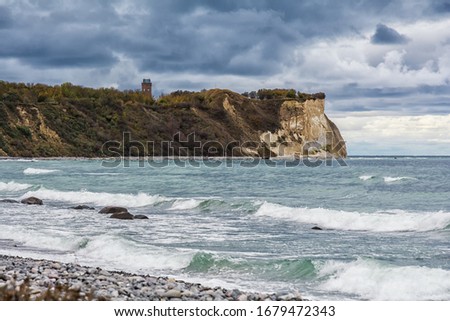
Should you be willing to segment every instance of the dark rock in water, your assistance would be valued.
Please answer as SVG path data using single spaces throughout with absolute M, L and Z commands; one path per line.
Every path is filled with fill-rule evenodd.
M 2 199 L 4 200 L 0 200 L 0 203 L 19 203 L 18 201 L 10 199 Z
M 110 218 L 120 219 L 125 220 L 132 220 L 134 217 L 135 216 L 127 212 L 121 212 L 119 213 L 115 213 L 110 216 Z
M 79 205 L 77 206 L 71 207 L 71 209 L 80 210 L 95 210 L 95 208 L 85 205 Z
M 149 218 L 145 215 L 136 215 L 135 214 L 134 219 L 147 219 Z
M 123 213 L 128 213 L 128 211 L 127 209 L 123 207 L 108 206 L 103 208 L 99 211 L 99 213 L 106 214 Z
M 317 226 L 315 226 L 311 228 L 313 229 L 311 230 L 323 230 L 323 229 Z
M 24 199 L 23 200 L 22 198 L 21 203 L 29 205 L 43 205 L 43 201 L 41 199 L 34 197 L 29 197 Z

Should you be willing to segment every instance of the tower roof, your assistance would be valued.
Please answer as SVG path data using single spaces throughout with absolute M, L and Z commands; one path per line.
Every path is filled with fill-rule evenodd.
M 151 83 L 151 79 L 147 78 L 149 79 L 145 79 L 144 77 L 143 82 L 144 83 Z

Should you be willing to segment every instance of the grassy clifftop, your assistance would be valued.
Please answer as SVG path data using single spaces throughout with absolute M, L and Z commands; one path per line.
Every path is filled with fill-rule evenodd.
M 218 155 L 210 149 L 199 149 L 188 141 L 189 134 L 195 133 L 195 138 L 203 143 L 210 141 L 220 142 L 223 147 L 234 141 L 241 143 L 245 141 L 260 142 L 260 133 L 268 131 L 275 132 L 280 126 L 280 107 L 286 100 L 319 99 L 323 97 L 299 96 L 292 98 L 284 97 L 282 91 L 270 99 L 251 99 L 231 91 L 215 89 L 201 92 L 174 92 L 155 101 L 137 91 L 120 91 L 113 89 L 95 89 L 76 86 L 67 83 L 57 86 L 14 84 L 0 81 L 0 156 L 45 157 L 69 156 L 76 157 L 99 157 L 111 155 L 111 151 L 101 149 L 105 142 L 113 140 L 122 143 L 120 150 L 126 155 L 137 155 L 137 148 L 133 148 L 133 142 L 123 142 L 123 133 L 128 133 L 132 140 L 144 143 L 145 154 L 166 156 L 167 152 L 161 142 L 172 141 L 175 134 L 180 133 L 172 144 L 175 155 Z M 246 154 L 241 151 L 234 150 L 232 155 Z M 231 144 L 224 154 L 231 155 Z M 152 140 L 155 144 L 145 144 Z

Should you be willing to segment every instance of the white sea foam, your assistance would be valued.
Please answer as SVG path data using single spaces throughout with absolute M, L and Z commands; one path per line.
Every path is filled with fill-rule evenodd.
M 5 182 L 0 182 L 0 191 L 11 191 L 11 192 L 24 190 L 29 188 L 33 186 L 29 184 L 17 183 L 13 181 L 9 181 L 11 182 L 3 183 Z
M 375 261 L 369 260 L 359 259 L 355 261 L 346 263 L 333 261 L 326 262 L 319 270 L 319 277 L 324 277 L 328 279 L 319 286 L 322 290 L 339 292 L 357 296 L 363 299 L 376 300 L 450 300 L 450 271 L 437 268 L 433 268 L 416 266 L 399 266 L 385 265 Z
M 80 204 L 81 203 L 88 203 L 100 206 L 107 206 L 111 205 L 129 207 L 142 207 L 169 200 L 166 197 L 158 195 L 150 195 L 145 193 L 131 194 L 98 192 L 100 193 L 85 191 L 63 191 L 40 188 L 38 191 L 24 193 L 23 198 L 33 196 L 46 200 L 60 201 L 64 202 Z
M 173 204 L 169 210 L 186 210 L 193 209 L 197 207 L 201 204 L 202 200 L 194 199 L 177 199 Z
M 8 158 L 2 158 L 1 160 L 0 158 L 0 162 L 38 162 L 38 160 L 34 159 L 24 159 Z
M 31 168 L 27 168 L 22 172 L 26 175 L 33 175 L 46 174 L 56 172 L 60 171 L 59 170 L 53 169 L 47 169 Z
M 307 208 L 294 208 L 266 202 L 258 209 L 255 215 L 260 216 L 265 216 L 307 224 L 311 224 L 318 225 L 323 228 L 341 230 L 354 230 L 384 232 L 409 231 L 427 231 L 445 229 L 450 223 L 450 213 L 446 212 L 429 212 L 415 213 L 398 210 L 388 213 L 381 212 L 367 213 L 341 211 L 318 208 L 311 209 Z
M 24 255 L 24 252 L 33 257 L 53 258 L 65 261 L 64 255 L 75 255 L 78 263 L 106 268 L 123 270 L 136 273 L 141 271 L 148 272 L 167 269 L 180 270 L 188 266 L 196 251 L 164 248 L 136 242 L 114 234 L 102 234 L 94 236 L 79 236 L 52 229 L 39 231 L 18 227 L 0 225 L 0 239 L 10 240 L 11 248 L 3 248 L 0 252 L 9 255 Z M 56 256 L 55 251 L 62 251 L 61 257 Z M 19 247 L 13 247 L 15 243 Z
M 54 229 L 44 230 L 44 229 L 37 231 L 26 227 L 5 225 L 0 225 L 0 239 L 7 239 L 12 240 L 14 244 L 19 243 L 20 245 L 18 249 L 22 248 L 23 246 L 32 247 L 43 249 L 65 251 L 73 251 L 77 249 L 77 243 L 83 239 L 62 231 L 58 231 Z
M 363 175 L 358 178 L 362 180 L 365 181 L 375 178 L 375 176 L 371 175 Z
M 408 180 L 417 180 L 416 178 L 412 177 L 384 177 L 384 182 L 387 183 L 391 183 L 399 181 Z
M 188 266 L 195 254 L 194 250 L 184 251 L 171 248 L 164 248 L 135 242 L 116 235 L 101 235 L 90 239 L 87 243 L 85 247 L 76 252 L 81 262 L 100 265 L 108 268 L 119 269 L 136 272 L 141 271 L 149 271 L 170 269 L 173 270 L 180 270 Z

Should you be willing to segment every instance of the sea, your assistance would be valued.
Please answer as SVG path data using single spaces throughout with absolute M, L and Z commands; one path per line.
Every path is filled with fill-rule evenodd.
M 307 300 L 450 300 L 450 157 L 350 157 L 344 161 L 231 159 L 155 159 L 151 160 L 73 159 L 0 159 L 0 199 L 20 200 L 32 196 L 43 199 L 43 206 L 0 202 L 0 254 L 53 260 L 134 273 L 173 277 L 187 281 L 239 290 L 276 293 L 300 292 Z M 118 220 L 97 212 L 104 206 L 124 206 L 133 214 L 147 215 L 148 220 Z M 75 205 L 89 205 L 96 210 L 74 210 Z

